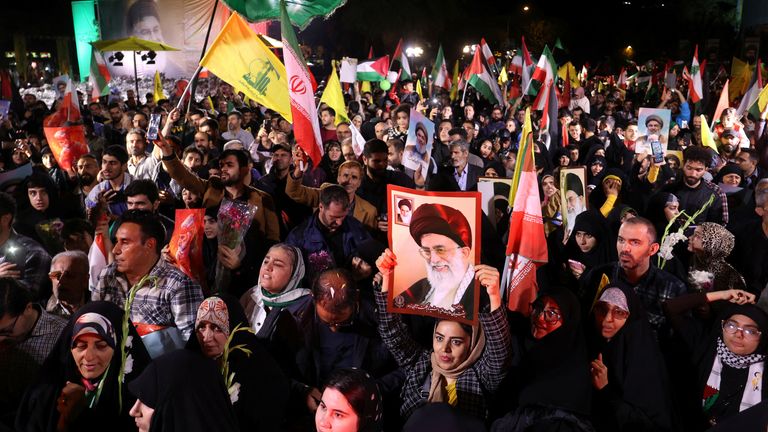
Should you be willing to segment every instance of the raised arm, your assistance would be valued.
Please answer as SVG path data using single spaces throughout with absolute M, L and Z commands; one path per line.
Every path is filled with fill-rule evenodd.
M 186 168 L 176 156 L 171 144 L 165 139 L 163 135 L 160 135 L 158 140 L 154 141 L 154 145 L 161 149 L 162 155 L 162 162 L 165 169 L 171 177 L 183 187 L 201 196 L 204 195 L 207 186 L 207 182 L 201 179 Z

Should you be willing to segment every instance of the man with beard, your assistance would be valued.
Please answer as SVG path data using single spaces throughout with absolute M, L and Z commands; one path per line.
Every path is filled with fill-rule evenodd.
M 474 270 L 472 255 L 472 230 L 467 219 L 460 211 L 442 204 L 422 204 L 413 212 L 409 229 L 411 235 L 420 248 L 419 252 L 425 261 L 426 277 L 419 280 L 405 291 L 395 297 L 394 303 L 397 307 L 432 310 L 436 308 L 438 312 L 468 319 L 473 319 L 473 305 L 475 297 Z
M 349 216 L 350 203 L 348 191 L 338 185 L 331 185 L 321 189 L 318 208 L 312 216 L 292 230 L 286 239 L 285 243 L 298 247 L 302 252 L 307 271 L 306 277 L 309 281 L 324 271 L 333 268 L 342 266 L 363 241 L 370 239 L 370 235 L 362 224 L 354 218 Z
M 646 130 L 646 134 L 641 136 L 637 137 L 635 147 L 640 146 L 641 152 L 651 153 L 650 143 L 653 141 L 659 141 L 666 149 L 667 140 L 668 136 L 661 133 L 664 126 L 664 122 L 658 115 L 652 114 L 645 119 Z
M 566 192 L 565 196 L 566 200 L 566 224 L 566 239 L 570 236 L 575 223 L 576 217 L 586 209 L 584 193 L 584 186 L 579 176 L 569 172 L 566 176 Z
M 698 224 L 702 222 L 712 222 L 727 225 L 729 218 L 727 199 L 723 191 L 715 184 L 703 178 L 712 160 L 712 156 L 708 148 L 692 146 L 686 149 L 684 153 L 683 174 L 682 179 L 663 187 L 660 191 L 672 193 L 679 198 L 680 210 L 691 216 L 701 209 L 708 200 L 714 195 L 714 199 L 711 205 L 704 210 L 693 223 Z
M 477 190 L 477 183 L 479 178 L 482 174 L 482 169 L 473 164 L 469 163 L 469 144 L 462 139 L 451 142 L 450 147 L 451 152 L 448 160 L 450 163 L 450 167 L 442 167 L 435 176 L 429 179 L 427 189 L 431 191 L 444 191 L 448 192 L 469 191 Z
M 738 162 L 736 158 L 740 148 L 740 135 L 733 129 L 724 129 L 719 138 L 720 143 L 719 148 L 719 156 L 723 164 L 730 162 L 734 163 Z
M 95 208 L 102 197 L 106 202 L 110 213 L 115 216 L 121 215 L 127 208 L 123 194 L 124 188 L 133 180 L 133 176 L 124 169 L 128 161 L 128 154 L 124 147 L 114 145 L 107 148 L 102 157 L 102 169 L 100 173 L 103 181 L 94 186 L 89 192 L 85 202 L 88 209 Z
M 245 148 L 249 148 L 254 141 L 254 136 L 250 133 L 242 129 L 241 127 L 243 119 L 242 114 L 236 110 L 232 110 L 227 117 L 227 132 L 222 133 L 222 138 L 226 141 L 237 140 L 241 142 Z
M 288 144 L 274 143 L 270 148 L 272 166 L 269 172 L 258 180 L 258 188 L 270 194 L 274 201 L 280 224 L 280 239 L 285 238 L 292 229 L 311 215 L 312 210 L 290 198 L 286 191 L 287 184 L 291 167 L 292 156 L 292 152 Z
M 349 195 L 350 209 L 352 216 L 372 231 L 377 228 L 377 212 L 374 206 L 361 197 L 356 196 L 356 192 L 361 184 L 363 173 L 362 165 L 356 161 L 345 161 L 338 167 L 337 184 L 343 187 Z M 325 182 L 318 188 L 307 187 L 302 184 L 302 178 L 304 174 L 299 165 L 294 165 L 294 171 L 289 176 L 285 190 L 288 197 L 298 203 L 314 208 L 318 206 L 322 189 L 333 184 Z
M 126 129 L 123 126 L 123 118 L 124 114 L 119 104 L 113 102 L 108 105 L 108 114 L 110 119 L 108 123 L 105 124 L 104 129 L 104 136 L 110 145 L 120 145 L 125 142 Z
M 224 266 L 232 271 L 232 284 L 228 287 L 216 287 L 221 290 L 228 291 L 238 297 L 257 282 L 258 269 L 269 247 L 280 240 L 280 229 L 273 199 L 269 194 L 246 184 L 249 167 L 248 154 L 243 150 L 228 149 L 222 152 L 219 161 L 221 178 L 214 177 L 209 180 L 203 180 L 189 171 L 178 158 L 171 144 L 164 139 L 154 142 L 161 149 L 163 165 L 170 176 L 183 187 L 198 195 L 203 197 L 203 208 L 218 206 L 225 197 L 230 200 L 246 202 L 257 208 L 248 231 L 240 245 L 234 249 L 219 244 L 219 260 Z M 245 244 L 246 252 L 244 258 L 240 252 L 241 244 Z
M 76 163 L 76 170 L 78 183 L 78 187 L 75 192 L 80 198 L 81 205 L 83 209 L 85 205 L 84 200 L 91 190 L 98 184 L 97 177 L 99 172 L 97 158 L 92 154 L 88 153 L 79 157 Z
M 364 147 L 363 154 L 363 161 L 365 165 L 365 174 L 361 185 L 357 192 L 364 199 L 375 206 L 379 215 L 387 214 L 386 184 L 392 184 L 409 188 L 415 188 L 415 184 L 413 180 L 403 173 L 387 169 L 388 163 L 388 148 L 386 142 L 378 139 L 374 139 L 367 142 Z M 379 224 L 379 230 L 386 231 L 387 227 L 386 221 L 381 221 Z
M 150 152 L 146 151 L 147 148 L 146 135 L 143 129 L 132 129 L 126 136 L 126 145 L 128 153 L 130 156 L 127 165 L 128 172 L 136 179 L 148 179 L 154 181 L 157 179 L 159 164 L 160 163 Z

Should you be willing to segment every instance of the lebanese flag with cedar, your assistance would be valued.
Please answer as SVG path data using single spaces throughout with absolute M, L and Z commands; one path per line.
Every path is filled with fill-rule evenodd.
M 311 159 L 315 168 L 319 164 L 323 154 L 323 149 L 318 116 L 315 104 L 312 80 L 296 38 L 284 1 L 281 1 L 281 28 L 283 47 L 283 54 L 288 82 L 294 135 L 297 143 Z

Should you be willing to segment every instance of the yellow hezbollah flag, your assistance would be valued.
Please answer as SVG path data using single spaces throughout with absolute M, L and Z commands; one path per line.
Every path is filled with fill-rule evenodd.
M 325 103 L 335 111 L 335 124 L 338 124 L 344 121 L 349 122 L 346 111 L 346 107 L 340 82 L 334 66 L 333 68 L 325 89 L 320 100 L 320 103 Z
M 581 87 L 581 84 L 577 73 L 575 67 L 570 61 L 565 64 L 558 69 L 558 76 L 564 80 L 570 79 L 571 83 L 571 88 L 575 89 Z
M 768 83 L 761 91 L 759 94 L 758 101 L 758 107 L 760 112 L 761 112 L 766 109 L 765 108 L 768 103 Z
M 416 90 L 415 90 L 419 97 L 419 99 L 423 99 L 422 87 L 421 86 L 420 80 L 416 80 Z
M 735 57 L 732 60 L 729 93 L 729 99 L 732 103 L 737 98 L 743 95 L 746 91 L 751 80 L 754 68 L 747 63 Z
M 452 79 L 452 86 L 450 92 L 450 100 L 453 101 L 457 100 L 459 81 L 459 62 L 460 61 L 456 60 L 454 67 Z
M 199 64 L 229 84 L 243 92 L 247 97 L 266 107 L 274 110 L 290 122 L 292 118 L 288 90 L 288 80 L 286 76 L 285 67 L 248 26 L 246 22 L 237 14 L 233 13 Z
M 505 66 L 503 66 L 498 78 L 498 83 L 501 87 L 502 86 L 508 81 L 508 77 L 507 72 Z
M 712 148 L 716 152 L 718 152 L 718 149 L 704 115 L 700 115 L 701 121 L 701 141 L 702 145 Z
M 163 91 L 162 82 L 158 71 L 156 71 L 154 77 L 154 84 L 153 99 L 156 104 L 158 101 L 165 98 Z
M 362 81 L 362 83 L 360 86 L 360 94 L 368 92 L 371 93 L 371 87 L 370 82 L 366 81 Z

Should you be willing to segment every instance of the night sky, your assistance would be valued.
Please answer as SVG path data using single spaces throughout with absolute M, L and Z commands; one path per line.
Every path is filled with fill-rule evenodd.
M 420 45 L 426 51 L 420 63 L 432 63 L 438 44 L 442 43 L 449 63 L 459 56 L 464 45 L 476 43 L 484 36 L 493 50 L 500 51 L 519 47 L 521 35 L 525 34 L 529 49 L 538 54 L 545 43 L 551 46 L 559 36 L 568 52 L 557 53 L 558 61 L 569 59 L 578 64 L 588 61 L 593 64 L 608 59 L 615 63 L 622 61 L 622 51 L 628 44 L 634 48 L 636 61 L 666 55 L 687 59 L 691 54 L 688 47 L 681 49 L 678 42 L 682 38 L 701 44 L 708 38 L 720 38 L 722 52 L 730 52 L 737 38 L 734 1 L 694 0 L 647 0 L 549 1 L 431 0 L 348 0 L 328 21 L 316 20 L 298 37 L 312 45 L 322 44 L 331 54 L 364 57 L 372 45 L 376 55 L 392 54 L 398 39 L 403 37 L 408 45 Z M 31 37 L 28 43 L 29 49 L 44 49 L 53 42 L 32 38 L 38 36 L 72 35 L 71 6 L 66 0 L 14 1 L 4 2 L 0 23 L 4 29 L 0 37 L 0 47 L 12 50 L 12 34 L 19 31 Z

